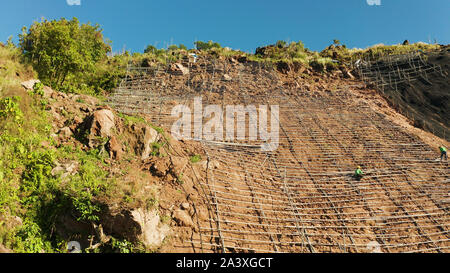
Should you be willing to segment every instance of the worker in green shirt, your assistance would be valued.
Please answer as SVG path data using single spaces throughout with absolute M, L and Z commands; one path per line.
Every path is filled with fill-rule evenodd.
M 359 165 L 355 171 L 355 178 L 359 180 L 363 177 L 364 174 L 360 166 Z
M 445 157 L 445 161 L 446 160 L 448 159 L 447 154 L 447 150 L 443 145 L 439 147 L 439 148 L 441 152 L 441 162 L 444 157 Z

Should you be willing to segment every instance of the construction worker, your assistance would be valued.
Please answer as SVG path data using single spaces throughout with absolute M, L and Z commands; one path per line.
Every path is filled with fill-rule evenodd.
M 364 174 L 360 166 L 359 165 L 355 171 L 355 178 L 359 180 L 363 177 Z
M 439 147 L 439 148 L 441 152 L 441 162 L 443 158 L 444 156 L 446 161 L 448 159 L 447 154 L 447 150 L 443 145 Z

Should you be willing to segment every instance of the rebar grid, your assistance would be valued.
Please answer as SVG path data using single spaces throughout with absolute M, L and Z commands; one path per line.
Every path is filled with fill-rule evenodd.
M 228 104 L 280 105 L 280 145 L 275 152 L 262 152 L 256 148 L 261 141 L 202 141 L 208 157 L 207 181 L 198 181 L 205 190 L 204 194 L 209 203 L 211 219 L 199 223 L 199 234 L 193 234 L 190 247 L 206 252 L 371 252 L 370 245 L 376 242 L 382 252 L 449 252 L 450 244 L 448 229 L 449 188 L 448 163 L 435 160 L 438 154 L 422 141 L 373 111 L 369 106 L 353 99 L 350 85 L 330 94 L 314 94 L 302 91 L 284 92 L 284 87 L 279 86 L 277 76 L 265 67 L 252 64 L 233 66 L 206 60 L 200 60 L 196 65 L 184 64 L 191 70 L 188 75 L 170 72 L 168 66 L 149 69 L 129 68 L 129 74 L 108 102 L 122 112 L 148 114 L 152 121 L 168 130 L 176 119 L 171 116 L 171 108 L 180 103 L 192 107 L 194 96 L 202 96 L 204 104 L 218 104 L 224 106 Z M 424 60 L 413 56 L 396 62 L 406 62 L 420 70 Z M 352 177 L 356 165 L 362 165 L 367 175 L 359 182 Z M 225 72 L 232 77 L 232 81 L 222 79 Z

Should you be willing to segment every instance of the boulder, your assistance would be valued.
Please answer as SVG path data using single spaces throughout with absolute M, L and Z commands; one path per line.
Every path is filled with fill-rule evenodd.
M 153 162 L 150 162 L 150 166 L 149 171 L 154 175 L 158 177 L 164 177 L 169 173 L 170 167 L 170 160 L 166 157 L 162 158 L 156 158 L 151 161 Z
M 189 227 L 193 227 L 194 225 L 194 223 L 191 217 L 186 211 L 179 209 L 173 213 L 173 219 L 177 222 L 179 226 Z
M 115 120 L 114 122 L 115 117 L 113 112 L 111 110 L 107 109 L 102 109 L 95 112 L 94 111 L 92 123 L 91 132 L 95 134 L 95 136 L 108 137 L 112 136 L 111 130 L 115 125 Z
M 22 86 L 27 90 L 33 90 L 36 83 L 40 83 L 40 80 L 36 79 L 32 79 L 21 83 Z
M 101 221 L 105 233 L 122 237 L 131 242 L 142 242 L 147 247 L 153 249 L 158 248 L 162 244 L 164 239 L 170 234 L 170 228 L 168 225 L 161 223 L 157 210 L 148 211 L 141 208 L 131 210 L 125 210 L 115 213 L 108 211 L 101 217 Z
M 79 163 L 76 161 L 70 161 L 72 162 L 62 163 L 64 164 L 58 163 L 56 167 L 52 169 L 51 173 L 53 176 L 57 175 L 61 175 L 61 179 L 63 179 L 69 176 L 69 175 L 73 175 L 77 173 L 78 171 Z
M 156 210 L 148 211 L 139 208 L 131 212 L 133 219 L 139 224 L 141 228 L 141 232 L 138 236 L 141 242 L 147 247 L 151 249 L 155 249 L 162 245 L 165 238 L 169 235 L 170 231 L 170 227 L 166 224 L 162 224 L 160 221 L 160 217 Z
M 224 74 L 222 78 L 224 81 L 232 81 L 232 77 L 227 74 Z
M 55 92 L 53 89 L 47 86 L 44 86 L 43 89 L 44 95 L 42 95 L 46 98 L 51 98 Z
M 107 145 L 107 149 L 112 159 L 120 160 L 122 153 L 123 153 L 121 144 L 118 142 L 116 137 L 114 136 L 112 136 L 109 141 Z
M 115 126 L 115 115 L 111 110 L 107 109 L 102 109 L 94 112 L 93 115 L 89 116 L 85 122 L 90 132 L 88 139 L 89 143 L 88 142 L 89 147 L 94 147 L 97 145 L 99 145 L 98 140 L 99 137 L 104 138 L 110 138 L 112 135 L 112 130 Z
M 58 133 L 58 135 L 64 139 L 66 139 L 70 138 L 73 134 L 70 128 L 69 127 L 65 127 L 61 129 L 60 129 Z
M 32 79 L 21 83 L 22 87 L 23 87 L 28 91 L 30 91 L 34 89 L 34 85 L 37 83 L 40 83 L 41 81 L 37 79 Z M 56 93 L 53 89 L 47 86 L 44 86 L 43 89 L 44 94 L 43 96 L 47 98 L 53 97 L 51 96 L 55 93 Z
M 191 205 L 187 202 L 183 202 L 181 205 L 181 209 L 185 210 L 189 210 L 190 206 Z
M 147 126 L 143 128 L 143 135 L 141 139 L 139 145 L 140 147 L 137 152 L 141 154 L 141 159 L 143 160 L 148 159 L 152 151 L 152 144 L 158 141 L 159 139 L 159 135 L 157 131 L 149 126 Z
M 179 63 L 174 63 L 176 64 L 172 65 L 171 70 L 174 71 L 179 71 L 183 74 L 181 75 L 188 75 L 189 73 L 189 68 L 184 67 L 183 65 Z

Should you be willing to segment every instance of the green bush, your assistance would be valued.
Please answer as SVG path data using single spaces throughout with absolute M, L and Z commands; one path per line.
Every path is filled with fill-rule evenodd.
M 111 51 L 111 47 L 103 38 L 102 31 L 98 25 L 80 24 L 76 17 L 69 21 L 63 18 L 59 20 L 36 22 L 28 28 L 24 27 L 20 39 L 20 47 L 26 59 L 32 64 L 34 69 L 38 72 L 39 78 L 46 84 L 58 89 L 64 86 L 67 82 L 74 83 L 84 78 L 86 74 L 95 73 L 95 67 L 98 62 L 106 58 L 106 54 Z
M 133 244 L 131 243 L 126 240 L 120 240 L 113 238 L 111 240 L 111 247 L 113 252 L 120 253 L 132 253 L 133 251 Z
M 151 45 L 148 45 L 146 49 L 145 48 L 144 53 L 148 53 L 155 54 L 158 50 L 155 46 Z
M 38 224 L 34 222 L 29 220 L 25 220 L 23 224 L 19 229 L 15 235 L 14 242 L 16 252 L 27 253 L 36 253 L 47 252 L 51 251 L 51 244 L 43 238 L 42 231 Z
M 221 48 L 221 45 L 219 43 L 211 41 L 207 42 L 199 41 L 195 42 L 196 49 L 199 50 L 208 50 L 214 48 Z
M 194 155 L 193 157 L 192 155 L 190 159 L 191 163 L 197 163 L 201 161 L 202 159 L 203 158 L 199 155 Z
M 9 98 L 11 97 L 5 97 L 7 98 L 0 99 L 0 122 L 1 120 L 2 119 L 6 119 L 11 117 L 13 118 L 15 122 L 20 123 L 23 119 L 23 114 L 19 106 L 20 97 L 14 96 L 16 97 Z
M 38 95 L 43 96 L 44 94 L 44 90 L 43 92 L 44 85 L 40 82 L 36 82 L 33 87 L 33 90 L 29 92 L 33 95 Z

